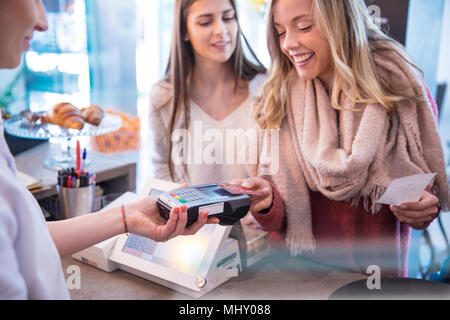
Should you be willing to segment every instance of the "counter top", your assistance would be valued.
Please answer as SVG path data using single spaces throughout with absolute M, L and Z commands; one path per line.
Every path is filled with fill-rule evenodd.
M 343 270 L 337 270 L 301 257 L 292 257 L 286 252 L 272 253 L 262 261 L 241 273 L 197 300 L 291 300 L 314 299 L 328 299 L 333 292 L 347 284 L 367 278 L 365 275 Z M 81 275 L 81 289 L 69 290 L 72 300 L 192 300 L 193 298 L 121 270 L 108 273 L 77 261 L 71 257 L 67 257 L 62 259 L 64 272 L 71 265 L 80 266 Z

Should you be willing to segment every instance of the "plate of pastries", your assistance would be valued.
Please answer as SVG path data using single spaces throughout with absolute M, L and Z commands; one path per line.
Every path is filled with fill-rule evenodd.
M 80 109 L 68 102 L 64 102 L 54 105 L 49 111 L 39 112 L 23 111 L 18 118 L 9 120 L 5 124 L 5 129 L 11 134 L 19 136 L 32 138 L 53 137 L 78 136 L 93 136 L 105 134 L 116 130 L 120 128 L 122 124 L 122 120 L 120 117 L 107 113 L 98 105 L 92 104 L 87 107 Z
M 57 125 L 64 128 L 78 130 L 82 130 L 85 126 L 87 124 L 93 125 L 98 127 L 101 123 L 105 115 L 103 109 L 97 105 L 93 104 L 85 108 L 80 109 L 69 103 L 63 102 L 56 104 L 49 112 L 41 112 L 35 113 L 28 110 L 21 113 L 22 119 L 26 119 L 31 125 L 39 125 L 50 124 Z

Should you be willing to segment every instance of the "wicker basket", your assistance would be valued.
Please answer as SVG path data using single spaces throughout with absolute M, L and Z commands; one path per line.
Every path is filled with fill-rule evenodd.
M 113 110 L 108 110 L 105 112 L 119 116 L 122 118 L 122 127 L 117 131 L 101 136 L 97 136 L 92 139 L 92 148 L 93 150 L 108 154 L 128 151 L 133 150 L 138 150 L 140 146 L 140 121 L 138 117 L 134 117 L 134 118 L 127 114 L 117 112 Z

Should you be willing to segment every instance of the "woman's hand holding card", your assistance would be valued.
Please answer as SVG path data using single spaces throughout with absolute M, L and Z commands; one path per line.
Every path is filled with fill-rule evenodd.
M 246 194 L 250 195 L 251 203 L 250 212 L 259 212 L 267 209 L 271 207 L 273 200 L 273 195 L 272 188 L 269 182 L 261 178 L 253 177 L 254 178 L 242 179 L 235 179 L 230 184 L 235 186 L 231 188 L 225 188 L 229 191 L 233 193 L 239 193 Z M 230 191 L 230 189 L 235 191 Z

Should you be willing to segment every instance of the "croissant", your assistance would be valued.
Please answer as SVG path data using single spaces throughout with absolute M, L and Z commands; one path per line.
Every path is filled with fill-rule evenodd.
M 89 123 L 93 125 L 98 126 L 101 122 L 104 116 L 104 112 L 102 108 L 97 105 L 92 104 L 89 107 L 81 109 L 81 113 L 84 117 L 85 122 Z
M 81 130 L 84 126 L 84 122 L 83 117 L 80 112 L 78 108 L 69 103 L 59 103 L 52 108 L 50 116 L 51 122 L 62 127 L 73 129 Z

